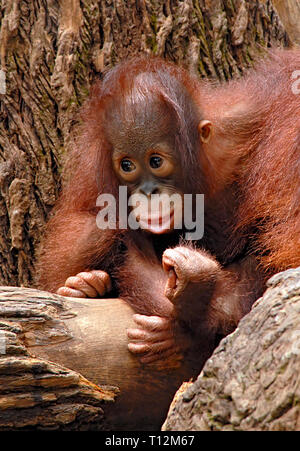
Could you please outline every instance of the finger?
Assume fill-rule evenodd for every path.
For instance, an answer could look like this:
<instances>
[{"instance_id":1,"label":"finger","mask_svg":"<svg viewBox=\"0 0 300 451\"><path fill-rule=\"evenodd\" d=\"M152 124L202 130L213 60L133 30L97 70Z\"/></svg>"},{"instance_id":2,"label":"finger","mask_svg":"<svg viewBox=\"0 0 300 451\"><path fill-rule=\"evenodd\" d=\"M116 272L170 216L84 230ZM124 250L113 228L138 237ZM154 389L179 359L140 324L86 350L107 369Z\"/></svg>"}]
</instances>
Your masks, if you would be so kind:
<instances>
[{"instance_id":1,"label":"finger","mask_svg":"<svg viewBox=\"0 0 300 451\"><path fill-rule=\"evenodd\" d=\"M65 283L65 286L76 290L82 291L86 296L87 297L95 298L98 294L96 290L91 286L78 274L77 276L72 276L67 279ZM79 273L82 274L84 273Z\"/></svg>"},{"instance_id":2,"label":"finger","mask_svg":"<svg viewBox=\"0 0 300 451\"><path fill-rule=\"evenodd\" d=\"M193 251L190 249L186 247L182 246L175 248L175 252L179 253L184 259L186 259L190 257L191 257L191 255Z\"/></svg>"},{"instance_id":3,"label":"finger","mask_svg":"<svg viewBox=\"0 0 300 451\"><path fill-rule=\"evenodd\" d=\"M173 258L172 258L168 255L168 251L165 251L163 255L162 261L162 265L165 272L169 272L172 269L174 269L175 262L174 262Z\"/></svg>"},{"instance_id":4,"label":"finger","mask_svg":"<svg viewBox=\"0 0 300 451\"><path fill-rule=\"evenodd\" d=\"M148 316L144 315L137 314L133 315L133 319L137 325L141 326L144 329L151 332L154 331L160 331L170 329L170 319L157 316Z\"/></svg>"},{"instance_id":5,"label":"finger","mask_svg":"<svg viewBox=\"0 0 300 451\"><path fill-rule=\"evenodd\" d=\"M178 270L181 266L185 266L186 262L191 256L191 250L187 248L183 247L179 247L175 249L167 249L163 254L162 263L163 269L167 272L171 270L169 269Z\"/></svg>"},{"instance_id":6,"label":"finger","mask_svg":"<svg viewBox=\"0 0 300 451\"><path fill-rule=\"evenodd\" d=\"M56 293L62 296L70 297L85 298L86 298L86 294L82 292L79 290L73 289L65 286L59 288Z\"/></svg>"},{"instance_id":7,"label":"finger","mask_svg":"<svg viewBox=\"0 0 300 451\"><path fill-rule=\"evenodd\" d=\"M128 329L127 331L127 335L129 339L142 341L143 342L150 342L152 343L166 340L170 338L171 338L171 334L170 332L169 334L167 330L157 332L155 331L150 332L146 331L143 329Z\"/></svg>"},{"instance_id":8,"label":"finger","mask_svg":"<svg viewBox=\"0 0 300 451\"><path fill-rule=\"evenodd\" d=\"M96 277L101 280L105 287L106 292L110 292L112 289L111 279L108 273L104 271L100 270L92 270L91 272L93 275L94 273Z\"/></svg>"},{"instance_id":9,"label":"finger","mask_svg":"<svg viewBox=\"0 0 300 451\"><path fill-rule=\"evenodd\" d=\"M154 343L150 345L149 343L130 343L128 344L128 348L131 352L136 354L149 353L151 354L160 353L172 347L174 347L174 340L170 339L163 342Z\"/></svg>"},{"instance_id":10,"label":"finger","mask_svg":"<svg viewBox=\"0 0 300 451\"><path fill-rule=\"evenodd\" d=\"M177 280L177 276L174 270L172 269L170 269L168 274L167 287L167 288L172 289L176 288Z\"/></svg>"},{"instance_id":11,"label":"finger","mask_svg":"<svg viewBox=\"0 0 300 451\"><path fill-rule=\"evenodd\" d=\"M145 343L129 343L128 346L128 348L131 353L138 354L142 354L150 351L150 345Z\"/></svg>"},{"instance_id":12,"label":"finger","mask_svg":"<svg viewBox=\"0 0 300 451\"><path fill-rule=\"evenodd\" d=\"M100 275L92 271L90 272L83 272L79 273L76 277L80 277L81 279L85 281L86 284L95 290L96 295L90 297L97 297L98 295L103 296L106 292L107 291L106 286Z\"/></svg>"}]
</instances>

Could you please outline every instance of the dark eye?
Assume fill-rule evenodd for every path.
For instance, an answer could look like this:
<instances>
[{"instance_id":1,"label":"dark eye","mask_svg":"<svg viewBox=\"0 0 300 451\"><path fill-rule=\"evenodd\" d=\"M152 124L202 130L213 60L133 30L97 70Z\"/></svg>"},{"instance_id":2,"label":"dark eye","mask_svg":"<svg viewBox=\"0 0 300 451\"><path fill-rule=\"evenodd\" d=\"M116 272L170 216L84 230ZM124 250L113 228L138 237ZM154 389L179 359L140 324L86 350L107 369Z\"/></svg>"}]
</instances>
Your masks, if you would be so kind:
<instances>
[{"instance_id":1,"label":"dark eye","mask_svg":"<svg viewBox=\"0 0 300 451\"><path fill-rule=\"evenodd\" d=\"M156 155L157 156L152 156L150 159L149 163L150 163L151 168L156 169L160 168L163 162L163 159L161 157Z\"/></svg>"},{"instance_id":2,"label":"dark eye","mask_svg":"<svg viewBox=\"0 0 300 451\"><path fill-rule=\"evenodd\" d=\"M135 170L136 168L135 164L130 160L128 159L123 159L121 162L121 167L124 172L131 172Z\"/></svg>"}]
</instances>

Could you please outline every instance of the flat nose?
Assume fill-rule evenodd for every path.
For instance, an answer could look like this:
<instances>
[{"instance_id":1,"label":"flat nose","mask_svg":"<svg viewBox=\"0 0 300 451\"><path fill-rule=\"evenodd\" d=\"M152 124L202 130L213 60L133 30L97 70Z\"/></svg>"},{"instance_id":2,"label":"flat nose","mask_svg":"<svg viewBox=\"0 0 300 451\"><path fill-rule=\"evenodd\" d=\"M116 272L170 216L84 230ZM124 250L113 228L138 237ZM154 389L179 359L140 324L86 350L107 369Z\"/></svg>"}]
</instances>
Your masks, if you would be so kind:
<instances>
[{"instance_id":1,"label":"flat nose","mask_svg":"<svg viewBox=\"0 0 300 451\"><path fill-rule=\"evenodd\" d=\"M141 185L139 190L140 192L148 197L152 195L153 194L158 194L159 192L159 190L157 186L154 182L150 181L147 181Z\"/></svg>"}]
</instances>

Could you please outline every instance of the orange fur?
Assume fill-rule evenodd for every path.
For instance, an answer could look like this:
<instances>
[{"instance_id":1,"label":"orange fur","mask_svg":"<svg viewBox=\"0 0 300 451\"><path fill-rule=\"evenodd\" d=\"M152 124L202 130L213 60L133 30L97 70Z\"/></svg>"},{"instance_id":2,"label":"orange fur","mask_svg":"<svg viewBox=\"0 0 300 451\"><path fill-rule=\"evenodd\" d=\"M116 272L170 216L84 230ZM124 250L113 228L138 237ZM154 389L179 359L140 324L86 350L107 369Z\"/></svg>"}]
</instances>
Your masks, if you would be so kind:
<instances>
[{"instance_id":1,"label":"orange fur","mask_svg":"<svg viewBox=\"0 0 300 451\"><path fill-rule=\"evenodd\" d=\"M43 254L38 263L38 287L55 291L68 277L90 269L100 269L110 273L115 283L116 294L122 296L141 313L173 316L172 306L164 295L163 288L166 280L161 268L161 257L164 250L181 243L182 230L161 237L147 236L150 248L142 250L146 239L143 231L130 231L98 230L96 226L96 199L99 192L112 193L117 197L118 181L112 167L109 133L122 135L122 124L130 114L135 118L138 110L135 109L134 96L139 96L150 111L152 98L167 105L174 124L176 151L180 156L180 169L184 173L185 193L202 193L206 194L204 238L193 247L204 249L219 262L221 275L212 298L212 324L221 323L223 331L231 330L263 290L262 280L268 275L300 264L300 96L292 93L292 73L300 68L300 51L271 51L269 56L241 79L218 85L192 78L184 70L155 58L134 59L118 66L107 74L103 81L97 83L81 112L83 123L81 133L67 165L68 180L61 199L47 227L43 248ZM212 121L213 133L210 141L202 145L197 126L203 119ZM112 109L121 120L114 129L107 118ZM201 295L199 287L191 298L199 301ZM163 122L165 111L165 107L158 118ZM152 279L158 280L153 294ZM123 137L134 141L135 136Z\"/></svg>"}]
</instances>

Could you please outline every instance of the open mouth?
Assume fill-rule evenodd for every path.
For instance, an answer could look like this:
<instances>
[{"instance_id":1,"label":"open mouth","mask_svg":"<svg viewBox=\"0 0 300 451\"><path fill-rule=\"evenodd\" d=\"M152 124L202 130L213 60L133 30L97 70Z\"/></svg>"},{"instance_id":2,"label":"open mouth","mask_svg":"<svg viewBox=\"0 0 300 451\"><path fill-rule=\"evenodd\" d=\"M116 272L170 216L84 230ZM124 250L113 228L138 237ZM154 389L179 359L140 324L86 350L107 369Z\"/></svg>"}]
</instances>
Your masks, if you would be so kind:
<instances>
[{"instance_id":1,"label":"open mouth","mask_svg":"<svg viewBox=\"0 0 300 451\"><path fill-rule=\"evenodd\" d=\"M142 218L142 216L139 220L140 227L144 230L146 230L154 234L161 234L166 233L174 228L174 210L171 210L170 213L164 216L150 216L147 218Z\"/></svg>"}]
</instances>

